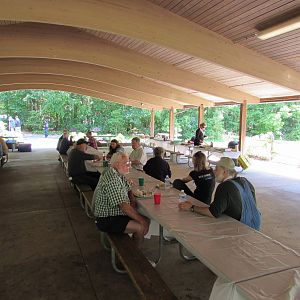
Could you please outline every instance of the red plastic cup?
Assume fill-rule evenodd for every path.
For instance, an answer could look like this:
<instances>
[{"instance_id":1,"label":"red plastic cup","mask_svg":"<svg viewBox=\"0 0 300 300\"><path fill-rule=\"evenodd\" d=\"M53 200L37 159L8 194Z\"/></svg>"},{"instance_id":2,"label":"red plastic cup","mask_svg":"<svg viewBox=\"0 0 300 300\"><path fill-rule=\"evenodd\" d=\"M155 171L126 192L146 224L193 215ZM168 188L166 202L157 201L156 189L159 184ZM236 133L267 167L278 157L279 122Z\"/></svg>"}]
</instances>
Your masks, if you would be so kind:
<instances>
[{"instance_id":1,"label":"red plastic cup","mask_svg":"<svg viewBox=\"0 0 300 300\"><path fill-rule=\"evenodd\" d=\"M156 205L160 204L161 198L161 194L159 193L155 193L154 196L154 204Z\"/></svg>"}]
</instances>

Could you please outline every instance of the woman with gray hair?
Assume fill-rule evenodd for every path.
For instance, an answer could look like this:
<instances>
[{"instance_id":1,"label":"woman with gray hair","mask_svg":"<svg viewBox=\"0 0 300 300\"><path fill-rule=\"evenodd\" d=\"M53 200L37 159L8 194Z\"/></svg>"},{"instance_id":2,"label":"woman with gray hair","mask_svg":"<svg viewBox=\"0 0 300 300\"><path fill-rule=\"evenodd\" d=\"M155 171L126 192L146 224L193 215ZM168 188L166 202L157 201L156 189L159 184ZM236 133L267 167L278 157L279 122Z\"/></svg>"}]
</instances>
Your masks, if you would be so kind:
<instances>
[{"instance_id":1,"label":"woman with gray hair","mask_svg":"<svg viewBox=\"0 0 300 300\"><path fill-rule=\"evenodd\" d=\"M163 148L161 147L155 147L153 153L154 151L154 157L148 160L146 164L143 168L146 174L147 174L159 180L164 181L167 174L171 179L171 172L169 164L162 158L165 152Z\"/></svg>"}]
</instances>

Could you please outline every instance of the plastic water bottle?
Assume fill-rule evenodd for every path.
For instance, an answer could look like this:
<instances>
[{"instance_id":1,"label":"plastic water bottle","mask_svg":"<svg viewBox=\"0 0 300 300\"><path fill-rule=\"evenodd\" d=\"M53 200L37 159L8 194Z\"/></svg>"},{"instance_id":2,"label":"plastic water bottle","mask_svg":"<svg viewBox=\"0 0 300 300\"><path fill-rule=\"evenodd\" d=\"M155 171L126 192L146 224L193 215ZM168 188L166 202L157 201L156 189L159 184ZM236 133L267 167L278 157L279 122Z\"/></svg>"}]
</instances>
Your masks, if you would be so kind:
<instances>
[{"instance_id":1,"label":"plastic water bottle","mask_svg":"<svg viewBox=\"0 0 300 300\"><path fill-rule=\"evenodd\" d=\"M185 192L183 191L185 190L181 190L179 194L179 202L185 202L187 200L187 196Z\"/></svg>"},{"instance_id":2,"label":"plastic water bottle","mask_svg":"<svg viewBox=\"0 0 300 300\"><path fill-rule=\"evenodd\" d=\"M165 180L165 189L170 189L172 184L171 185L171 181L168 175L166 175Z\"/></svg>"}]
</instances>

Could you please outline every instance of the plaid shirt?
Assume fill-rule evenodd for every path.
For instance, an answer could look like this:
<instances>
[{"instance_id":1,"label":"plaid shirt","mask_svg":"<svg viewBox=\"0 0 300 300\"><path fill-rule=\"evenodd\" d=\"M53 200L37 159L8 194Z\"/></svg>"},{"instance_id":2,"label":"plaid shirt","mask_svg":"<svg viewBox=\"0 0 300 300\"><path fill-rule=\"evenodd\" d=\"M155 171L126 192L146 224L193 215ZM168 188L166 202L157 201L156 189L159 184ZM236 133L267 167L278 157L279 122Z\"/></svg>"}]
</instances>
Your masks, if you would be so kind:
<instances>
[{"instance_id":1,"label":"plaid shirt","mask_svg":"<svg viewBox=\"0 0 300 300\"><path fill-rule=\"evenodd\" d=\"M131 204L128 196L128 192L131 188L131 187L125 177L117 172L115 169L111 168L102 175L96 188L94 192L93 201L95 206L94 211L94 215L97 217L104 217L122 215L127 215L120 209L119 205L125 202Z\"/></svg>"}]
</instances>

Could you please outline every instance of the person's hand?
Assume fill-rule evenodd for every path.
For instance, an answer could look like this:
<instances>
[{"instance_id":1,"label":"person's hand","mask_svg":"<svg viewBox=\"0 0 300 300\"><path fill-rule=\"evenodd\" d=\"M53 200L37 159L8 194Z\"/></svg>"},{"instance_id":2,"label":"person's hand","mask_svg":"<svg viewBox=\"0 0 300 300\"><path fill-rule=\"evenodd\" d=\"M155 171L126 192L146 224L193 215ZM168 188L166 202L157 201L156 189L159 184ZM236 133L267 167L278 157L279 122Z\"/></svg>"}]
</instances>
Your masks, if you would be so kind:
<instances>
[{"instance_id":1,"label":"person's hand","mask_svg":"<svg viewBox=\"0 0 300 300\"><path fill-rule=\"evenodd\" d=\"M193 204L192 203L190 200L188 200L184 202L180 202L178 205L178 206L180 210L184 210L186 211L190 210Z\"/></svg>"},{"instance_id":2,"label":"person's hand","mask_svg":"<svg viewBox=\"0 0 300 300\"><path fill-rule=\"evenodd\" d=\"M101 160L100 156L96 155L94 157L94 161L100 161Z\"/></svg>"},{"instance_id":3,"label":"person's hand","mask_svg":"<svg viewBox=\"0 0 300 300\"><path fill-rule=\"evenodd\" d=\"M134 181L131 179L127 179L127 181L131 187L132 186L134 185Z\"/></svg>"}]
</instances>

